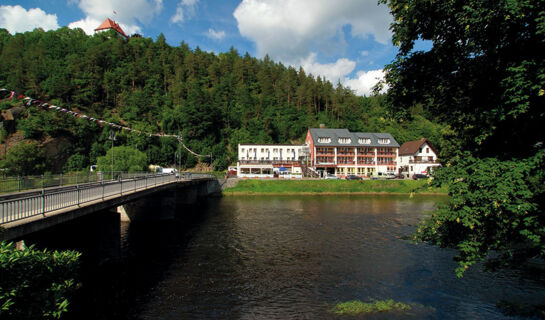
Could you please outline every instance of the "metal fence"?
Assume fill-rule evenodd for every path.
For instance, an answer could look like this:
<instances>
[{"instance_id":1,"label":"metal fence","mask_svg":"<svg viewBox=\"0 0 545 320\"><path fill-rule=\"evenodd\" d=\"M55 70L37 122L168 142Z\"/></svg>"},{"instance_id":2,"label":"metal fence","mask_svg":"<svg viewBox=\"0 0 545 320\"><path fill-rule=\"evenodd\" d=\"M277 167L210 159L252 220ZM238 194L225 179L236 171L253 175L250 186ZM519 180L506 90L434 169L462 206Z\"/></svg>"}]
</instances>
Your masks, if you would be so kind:
<instances>
[{"instance_id":1,"label":"metal fence","mask_svg":"<svg viewBox=\"0 0 545 320\"><path fill-rule=\"evenodd\" d=\"M80 173L56 174L50 174L35 176L5 177L0 177L0 194L19 192L30 190L62 186L83 184L86 183L108 181L138 177L151 174L148 172L136 172L132 173L124 172L92 172L84 173L78 172Z\"/></svg>"},{"instance_id":2,"label":"metal fence","mask_svg":"<svg viewBox=\"0 0 545 320\"><path fill-rule=\"evenodd\" d=\"M103 200L108 197L116 195L122 195L129 192L143 189L152 188L159 185L172 182L182 178L184 180L189 179L212 178L214 176L207 174L183 173L181 175L167 174L146 174L119 173L116 179L103 179L74 185L66 186L58 183L57 188L52 188L46 189L45 186L40 190L23 192L18 194L12 194L4 196L0 196L0 225L30 217L44 214L53 211L97 200Z\"/></svg>"}]
</instances>

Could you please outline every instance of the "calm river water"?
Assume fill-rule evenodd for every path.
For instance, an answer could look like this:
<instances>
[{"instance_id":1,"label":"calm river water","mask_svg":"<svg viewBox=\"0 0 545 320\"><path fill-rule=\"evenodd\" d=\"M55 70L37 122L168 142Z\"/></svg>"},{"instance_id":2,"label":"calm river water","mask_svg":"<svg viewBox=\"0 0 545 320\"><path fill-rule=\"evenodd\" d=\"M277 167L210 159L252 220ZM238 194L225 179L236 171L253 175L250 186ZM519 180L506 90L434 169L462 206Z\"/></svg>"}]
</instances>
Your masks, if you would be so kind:
<instances>
[{"instance_id":1,"label":"calm river water","mask_svg":"<svg viewBox=\"0 0 545 320\"><path fill-rule=\"evenodd\" d=\"M83 293L75 304L71 318L108 319L370 319L500 319L508 318L496 307L499 302L539 304L545 301L545 279L513 271L487 273L478 265L459 280L454 274L453 251L422 244L415 245L408 240L425 212L431 211L445 197L368 196L241 197L210 199L199 211L198 218L159 222L137 222L120 225L119 243L100 240L102 248L110 246L109 254L115 257L87 270ZM412 310L404 313L383 313L360 316L339 316L330 312L335 304L356 299L363 301L391 299L412 305ZM83 249L88 256L105 256L96 250ZM96 232L83 236L90 239L96 236ZM71 237L82 237L77 231ZM93 229L88 222L86 230Z\"/></svg>"}]
</instances>

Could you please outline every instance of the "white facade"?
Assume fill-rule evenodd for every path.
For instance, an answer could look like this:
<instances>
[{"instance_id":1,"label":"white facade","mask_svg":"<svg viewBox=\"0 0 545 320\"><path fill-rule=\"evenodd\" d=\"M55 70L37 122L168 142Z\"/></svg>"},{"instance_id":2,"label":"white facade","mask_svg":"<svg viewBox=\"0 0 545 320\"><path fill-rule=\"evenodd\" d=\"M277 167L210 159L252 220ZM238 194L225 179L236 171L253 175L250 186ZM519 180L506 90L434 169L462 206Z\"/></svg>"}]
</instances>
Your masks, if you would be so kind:
<instances>
[{"instance_id":1,"label":"white facade","mask_svg":"<svg viewBox=\"0 0 545 320\"><path fill-rule=\"evenodd\" d=\"M399 156L399 163L400 167L404 169L404 173L411 177L415 174L427 174L432 171L434 167L442 166L439 162L437 155L434 150L429 144L428 142L424 142L415 152L414 154L407 154Z\"/></svg>"},{"instance_id":2,"label":"white facade","mask_svg":"<svg viewBox=\"0 0 545 320\"><path fill-rule=\"evenodd\" d=\"M302 178L302 173L301 164L306 156L305 150L308 148L304 145L280 145L264 144L260 145L256 144L238 144L237 176L241 177L256 178L271 178L276 177L289 179L294 178Z\"/></svg>"}]
</instances>

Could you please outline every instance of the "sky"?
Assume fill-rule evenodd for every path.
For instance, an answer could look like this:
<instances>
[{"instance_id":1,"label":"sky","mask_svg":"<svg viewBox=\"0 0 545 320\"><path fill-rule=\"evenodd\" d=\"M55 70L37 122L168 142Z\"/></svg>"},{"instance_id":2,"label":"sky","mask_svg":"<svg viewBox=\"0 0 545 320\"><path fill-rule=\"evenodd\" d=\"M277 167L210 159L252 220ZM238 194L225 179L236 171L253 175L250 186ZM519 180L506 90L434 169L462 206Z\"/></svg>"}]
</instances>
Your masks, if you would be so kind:
<instances>
[{"instance_id":1,"label":"sky","mask_svg":"<svg viewBox=\"0 0 545 320\"><path fill-rule=\"evenodd\" d=\"M89 34L107 18L117 21L128 35L136 33L155 39L162 32L170 45L178 47L183 40L189 47L217 53L226 52L233 46L242 56L247 52L252 56L263 58L267 53L272 60L298 68L302 66L305 72L324 77L335 85L339 82L361 95L370 95L376 82L383 77L383 67L394 59L398 49L391 43L390 23L392 19L385 5L378 5L376 0L158 0L0 0L0 28L5 28L12 34L38 29L53 30L63 26L82 29Z\"/></svg>"}]
</instances>

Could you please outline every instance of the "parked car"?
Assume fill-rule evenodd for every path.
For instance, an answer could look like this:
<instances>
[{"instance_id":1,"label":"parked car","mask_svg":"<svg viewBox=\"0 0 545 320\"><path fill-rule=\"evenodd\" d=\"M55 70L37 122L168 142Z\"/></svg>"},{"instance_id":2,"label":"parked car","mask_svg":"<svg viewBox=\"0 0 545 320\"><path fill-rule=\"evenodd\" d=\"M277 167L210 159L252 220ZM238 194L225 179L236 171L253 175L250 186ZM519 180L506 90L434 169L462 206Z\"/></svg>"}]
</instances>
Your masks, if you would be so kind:
<instances>
[{"instance_id":1,"label":"parked car","mask_svg":"<svg viewBox=\"0 0 545 320\"><path fill-rule=\"evenodd\" d=\"M386 173L385 175L387 180L388 179L395 179L396 177L395 173L389 172L391 173Z\"/></svg>"},{"instance_id":2,"label":"parked car","mask_svg":"<svg viewBox=\"0 0 545 320\"><path fill-rule=\"evenodd\" d=\"M344 179L349 180L362 180L362 178L356 175L349 175Z\"/></svg>"},{"instance_id":3,"label":"parked car","mask_svg":"<svg viewBox=\"0 0 545 320\"><path fill-rule=\"evenodd\" d=\"M414 174L413 177L413 179L417 180L418 179L426 179L429 177L425 174Z\"/></svg>"},{"instance_id":4,"label":"parked car","mask_svg":"<svg viewBox=\"0 0 545 320\"><path fill-rule=\"evenodd\" d=\"M339 179L338 177L332 174L328 174L323 178L326 179Z\"/></svg>"}]
</instances>

